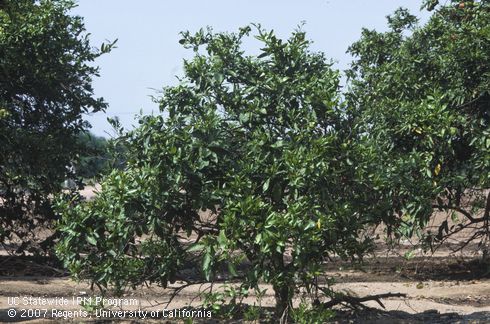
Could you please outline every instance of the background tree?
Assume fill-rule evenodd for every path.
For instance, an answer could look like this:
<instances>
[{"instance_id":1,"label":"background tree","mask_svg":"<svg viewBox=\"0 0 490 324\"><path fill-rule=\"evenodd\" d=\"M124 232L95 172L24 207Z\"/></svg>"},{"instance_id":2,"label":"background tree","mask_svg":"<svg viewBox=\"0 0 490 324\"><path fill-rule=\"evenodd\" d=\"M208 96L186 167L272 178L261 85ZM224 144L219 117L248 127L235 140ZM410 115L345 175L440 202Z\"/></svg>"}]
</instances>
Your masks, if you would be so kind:
<instances>
[{"instance_id":1,"label":"background tree","mask_svg":"<svg viewBox=\"0 0 490 324\"><path fill-rule=\"evenodd\" d=\"M101 286L114 285L118 290L148 282L155 282L166 287L169 282L184 279L188 284L241 278L241 292L259 288L259 282L271 283L277 302L276 315L282 316L286 314L297 291L304 288L316 298L334 295L319 279L322 275L322 263L332 255L355 259L361 257L370 246L370 239L360 235L360 228L375 221L382 210L370 202L375 200L365 182L367 162L371 152L354 143L350 121L346 118L347 110L339 101L339 73L333 70L322 54L312 53L303 31L296 31L286 42L258 27L256 38L263 47L257 56L247 56L241 48L242 38L250 34L251 28L246 26L237 34L217 33L202 30L194 35L185 32L180 43L194 51L195 57L184 64L185 72L178 86L165 88L159 101L162 112L168 113L168 118L149 116L140 119L140 127L120 138L127 148L127 167L122 171L114 171L102 181L102 190L93 201L75 205L71 202L60 202L62 240L58 246L58 254L73 275L81 279L88 279ZM182 272L185 263L201 262L203 279L194 280ZM246 271L237 271L237 265L246 266Z\"/></svg>"},{"instance_id":2,"label":"background tree","mask_svg":"<svg viewBox=\"0 0 490 324\"><path fill-rule=\"evenodd\" d=\"M79 133L78 138L78 142L82 149L80 153L79 161L75 165L75 169L78 176L87 179L94 179L102 175L103 173L108 171L112 157L110 151L110 145L106 138L97 136L88 131Z\"/></svg>"},{"instance_id":3,"label":"background tree","mask_svg":"<svg viewBox=\"0 0 490 324\"><path fill-rule=\"evenodd\" d=\"M107 106L102 99L93 97L92 78L98 75L98 68L90 64L101 54L109 51L114 44L104 45L97 51L91 47L81 18L68 13L75 5L73 1L4 0L0 9L0 193L0 243L6 240L23 242L16 252L21 252L29 245L35 246L33 230L50 226L55 216L51 207L51 196L60 191L62 182L70 173L68 168L76 159L80 148L77 142L77 134L89 126L82 118L83 113L101 111ZM50 239L43 243L49 245Z\"/></svg>"},{"instance_id":4,"label":"background tree","mask_svg":"<svg viewBox=\"0 0 490 324\"><path fill-rule=\"evenodd\" d=\"M373 172L378 180L374 188L392 204L393 210L401 217L389 218L388 223L394 225L398 234L411 236L416 228L423 228L436 210L447 211L453 222L453 227L449 218L443 222L437 232L428 234L429 243L443 241L448 235L475 225L479 228L463 244L478 238L485 240L489 239L490 187L490 7L489 1L453 1L445 6L438 6L436 1L426 2L435 12L424 26L418 26L416 18L402 8L388 18L390 31L382 33L370 30L363 30L361 39L350 47L350 53L356 57L348 73L352 86L347 96L358 122L359 132L376 152L378 170Z\"/></svg>"}]
</instances>

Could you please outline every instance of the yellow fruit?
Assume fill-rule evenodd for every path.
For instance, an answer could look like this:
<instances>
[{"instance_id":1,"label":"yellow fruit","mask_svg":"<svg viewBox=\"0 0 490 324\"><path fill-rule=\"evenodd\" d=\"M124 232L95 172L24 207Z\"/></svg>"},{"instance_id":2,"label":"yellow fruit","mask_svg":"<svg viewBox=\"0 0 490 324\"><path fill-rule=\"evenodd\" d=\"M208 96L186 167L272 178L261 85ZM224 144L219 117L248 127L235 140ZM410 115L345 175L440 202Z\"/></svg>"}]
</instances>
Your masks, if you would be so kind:
<instances>
[{"instance_id":1,"label":"yellow fruit","mask_svg":"<svg viewBox=\"0 0 490 324\"><path fill-rule=\"evenodd\" d=\"M440 173L441 169L441 164L438 163L435 168L434 171L434 173L436 176Z\"/></svg>"}]
</instances>

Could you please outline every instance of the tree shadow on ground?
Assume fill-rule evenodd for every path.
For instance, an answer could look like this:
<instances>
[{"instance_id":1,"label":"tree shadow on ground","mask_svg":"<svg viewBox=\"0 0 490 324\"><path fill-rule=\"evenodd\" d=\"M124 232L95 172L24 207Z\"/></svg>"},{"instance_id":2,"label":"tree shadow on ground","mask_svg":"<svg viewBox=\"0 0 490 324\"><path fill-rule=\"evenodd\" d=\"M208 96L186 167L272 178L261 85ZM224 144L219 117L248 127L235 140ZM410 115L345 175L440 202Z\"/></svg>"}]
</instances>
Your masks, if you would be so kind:
<instances>
[{"instance_id":1,"label":"tree shadow on ground","mask_svg":"<svg viewBox=\"0 0 490 324\"><path fill-rule=\"evenodd\" d=\"M338 282L359 281L371 282L374 281L380 281L399 282L407 281L407 279L416 281L433 280L446 280L463 281L490 278L490 263L483 262L481 258L454 258L446 256L442 257L437 256L423 257L417 257L410 260L406 260L401 257L393 256L388 257L366 258L362 263L354 264L347 261L336 260L325 264L324 269L330 272L336 272L341 273L347 270L357 271L361 274L351 278L347 277Z\"/></svg>"},{"instance_id":2,"label":"tree shadow on ground","mask_svg":"<svg viewBox=\"0 0 490 324\"><path fill-rule=\"evenodd\" d=\"M440 313L436 310L428 310L420 313L412 314L402 311L381 311L373 309L368 309L366 310L353 312L349 311L337 311L337 317L331 322L340 324L349 323L362 323L371 324L378 323L383 324L428 323L435 324L458 323L490 323L490 312L484 311L461 315L456 313Z\"/></svg>"},{"instance_id":3,"label":"tree shadow on ground","mask_svg":"<svg viewBox=\"0 0 490 324\"><path fill-rule=\"evenodd\" d=\"M20 256L14 255L0 255L0 277L36 277L42 276L47 277L61 277L69 275L62 267L62 263L54 257L44 256L32 256L24 255Z\"/></svg>"}]
</instances>

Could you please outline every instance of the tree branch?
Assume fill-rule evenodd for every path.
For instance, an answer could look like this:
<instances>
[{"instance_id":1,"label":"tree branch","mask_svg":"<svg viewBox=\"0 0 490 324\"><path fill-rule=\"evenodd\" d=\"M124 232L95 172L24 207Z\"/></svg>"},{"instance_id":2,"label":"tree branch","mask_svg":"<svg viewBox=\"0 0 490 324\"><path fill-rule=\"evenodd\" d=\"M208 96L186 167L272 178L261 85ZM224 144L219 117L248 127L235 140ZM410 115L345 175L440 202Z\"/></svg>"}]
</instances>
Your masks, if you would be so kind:
<instances>
[{"instance_id":1,"label":"tree branch","mask_svg":"<svg viewBox=\"0 0 490 324\"><path fill-rule=\"evenodd\" d=\"M431 208L446 209L453 210L458 212L462 214L467 218L473 223L477 223L483 221L483 219L476 219L467 211L459 207L454 206L444 205L433 204Z\"/></svg>"},{"instance_id":2,"label":"tree branch","mask_svg":"<svg viewBox=\"0 0 490 324\"><path fill-rule=\"evenodd\" d=\"M484 219L488 220L490 217L490 192L489 190L486 201L485 213L484 211L483 219Z\"/></svg>"},{"instance_id":3,"label":"tree branch","mask_svg":"<svg viewBox=\"0 0 490 324\"><path fill-rule=\"evenodd\" d=\"M385 293L383 294L373 295L362 297L357 297L346 295L340 295L336 297L325 303L319 304L324 308L330 308L336 305L341 304L347 304L351 305L355 307L366 307L360 303L368 301L376 301L384 310L385 308L384 304L381 301L382 298L387 298L402 297L404 298L408 295L401 293Z\"/></svg>"}]
</instances>

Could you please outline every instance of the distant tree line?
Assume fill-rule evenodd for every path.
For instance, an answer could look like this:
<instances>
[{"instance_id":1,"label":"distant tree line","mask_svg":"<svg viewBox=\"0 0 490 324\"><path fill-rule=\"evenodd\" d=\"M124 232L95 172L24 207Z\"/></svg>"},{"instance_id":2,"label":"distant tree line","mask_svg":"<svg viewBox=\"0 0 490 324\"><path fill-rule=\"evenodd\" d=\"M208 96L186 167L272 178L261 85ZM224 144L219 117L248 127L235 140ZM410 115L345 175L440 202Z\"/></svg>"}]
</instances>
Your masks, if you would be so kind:
<instances>
[{"instance_id":1,"label":"distant tree line","mask_svg":"<svg viewBox=\"0 0 490 324\"><path fill-rule=\"evenodd\" d=\"M81 147L80 156L78 161L75 165L77 176L86 179L93 179L102 175L104 171L107 171L110 165L111 157L109 150L108 140L104 137L97 136L89 132L83 132L78 135L78 142Z\"/></svg>"}]
</instances>

